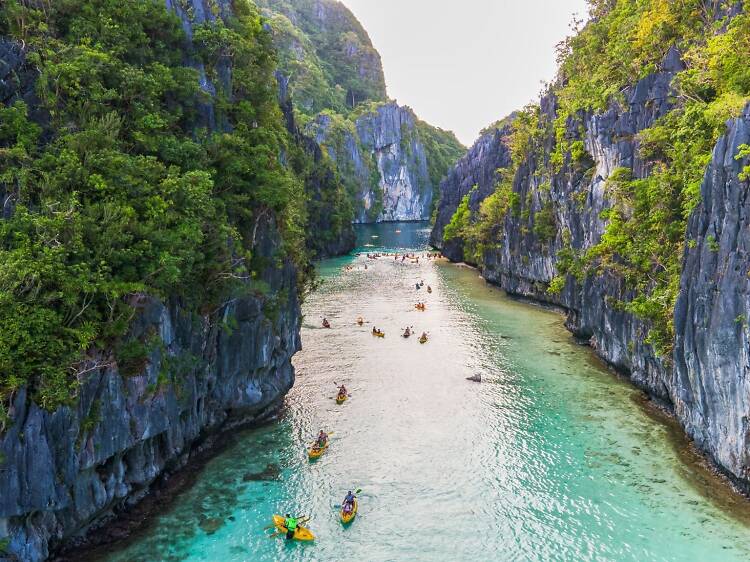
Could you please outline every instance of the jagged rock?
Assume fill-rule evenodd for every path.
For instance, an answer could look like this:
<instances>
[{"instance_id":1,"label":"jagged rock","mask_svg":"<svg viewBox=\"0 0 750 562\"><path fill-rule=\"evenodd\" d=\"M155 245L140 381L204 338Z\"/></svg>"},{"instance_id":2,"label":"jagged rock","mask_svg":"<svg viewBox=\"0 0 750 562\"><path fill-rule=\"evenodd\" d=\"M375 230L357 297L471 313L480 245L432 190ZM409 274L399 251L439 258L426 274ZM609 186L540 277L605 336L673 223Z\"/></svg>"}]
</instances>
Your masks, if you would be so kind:
<instances>
[{"instance_id":1,"label":"jagged rock","mask_svg":"<svg viewBox=\"0 0 750 562\"><path fill-rule=\"evenodd\" d=\"M202 519L199 523L199 527L208 535L212 535L221 528L224 524L224 520L221 518L208 518Z\"/></svg>"},{"instance_id":2,"label":"jagged rock","mask_svg":"<svg viewBox=\"0 0 750 562\"><path fill-rule=\"evenodd\" d=\"M280 468L276 463L271 463L263 470L256 473L248 473L243 476L243 481L247 482L254 481L273 481L279 479L281 472Z\"/></svg>"},{"instance_id":3,"label":"jagged rock","mask_svg":"<svg viewBox=\"0 0 750 562\"><path fill-rule=\"evenodd\" d=\"M702 201L689 220L679 300L675 310L676 340L673 361L658 356L647 342L648 323L610 303L627 302L634 296L620 277L607 272L588 277L581 283L570 277L559 294L549 294L547 288L557 272L558 254L567 244L579 253L598 243L607 226L600 214L611 205L604 188L606 180L617 167L629 168L637 179L650 175L649 166L639 158L637 133L649 127L670 110L674 102L672 84L675 73L684 68L678 50L670 49L660 66L662 70L643 79L623 93L627 101L623 108L614 102L604 113L582 115L585 147L594 164L588 175L567 163L543 191L534 172L544 164L533 154L524 162L514 178L513 189L521 201L530 201L530 224L509 212L504 221L502 239L483 255L482 276L510 293L553 304L567 311L566 326L582 341L588 341L596 353L665 405L670 406L689 435L741 488L750 489L750 348L748 321L750 314L750 206L747 183L737 178L746 162L735 161L740 144L750 144L750 110L729 125L728 134L718 142L702 186ZM494 184L493 170L503 163L507 150L494 132L482 137L441 185L442 198L431 241L453 260L463 260L462 241L442 242L443 232L463 197L475 183L478 187L469 203L475 212ZM554 204L555 238L543 244L531 227L547 196ZM541 114L554 117L557 103L553 93L541 99ZM575 128L568 130L571 139L578 135ZM543 146L555 146L550 137Z\"/></svg>"},{"instance_id":4,"label":"jagged rock","mask_svg":"<svg viewBox=\"0 0 750 562\"><path fill-rule=\"evenodd\" d=\"M567 244L577 250L584 250L598 243L607 225L600 214L610 206L603 189L607 178L617 167L631 168L635 177L645 177L650 171L638 155L636 133L650 126L669 110L674 72L659 72L643 79L625 92L628 103L623 108L614 103L605 113L584 115L584 144L595 165L588 176L568 163L552 181L548 192L540 187L541 180L533 172L543 165L534 154L523 163L514 180L513 189L521 201L531 200L531 221L544 204L544 198L549 197L553 202L555 231L553 240L543 245L532 228L522 228L518 217L511 213L506 216L503 229L506 234L498 244L484 254L482 273L487 280L504 288L509 293L554 304L568 311L567 325L580 339L597 341L597 352L614 366L629 373L636 384L663 400L669 401L665 366L645 342L648 326L632 314L607 305L609 301L628 301L630 296L621 279L607 274L587 278L581 285L569 279L564 289L557 295L549 295L547 288L557 271L558 253ZM477 211L481 201L494 190L494 172L499 162L508 165L510 161L502 135L492 136L484 135L441 185L441 205L432 236L433 244L442 248L440 236L461 200L452 191L464 194L475 184L479 186L470 201L471 210ZM541 113L554 118L558 104L554 94L548 94L541 99ZM443 251L449 258L462 259L459 240L457 249L448 243ZM577 129L571 122L569 134L575 137ZM554 147L554 138L548 138L545 146Z\"/></svg>"},{"instance_id":5,"label":"jagged rock","mask_svg":"<svg viewBox=\"0 0 750 562\"><path fill-rule=\"evenodd\" d=\"M390 221L412 221L429 219L433 196L433 187L428 170L426 151L417 131L415 115L411 109L390 102L379 106L356 119L353 130L341 130L329 114L321 114L308 127L308 131L319 145L326 147L329 155L345 178L354 185L355 223Z\"/></svg>"},{"instance_id":6,"label":"jagged rock","mask_svg":"<svg viewBox=\"0 0 750 562\"><path fill-rule=\"evenodd\" d=\"M689 219L679 298L675 310L675 367L669 386L676 414L699 447L708 451L733 478L747 485L750 477L750 333L750 205L748 183L738 178L748 159L736 160L740 144L750 144L750 105L741 118L729 122L727 133L716 145L701 188L702 201Z\"/></svg>"}]
</instances>

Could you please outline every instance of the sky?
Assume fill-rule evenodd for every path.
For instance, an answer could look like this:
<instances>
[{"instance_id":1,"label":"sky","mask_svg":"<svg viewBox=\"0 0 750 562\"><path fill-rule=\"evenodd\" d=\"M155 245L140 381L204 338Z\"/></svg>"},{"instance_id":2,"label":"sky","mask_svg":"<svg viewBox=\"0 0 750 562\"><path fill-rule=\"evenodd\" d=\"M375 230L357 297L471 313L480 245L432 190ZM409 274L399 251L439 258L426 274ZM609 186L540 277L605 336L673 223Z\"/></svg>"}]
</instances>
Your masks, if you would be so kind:
<instances>
[{"instance_id":1,"label":"sky","mask_svg":"<svg viewBox=\"0 0 750 562\"><path fill-rule=\"evenodd\" d=\"M411 106L420 118L436 126L454 131L465 145L470 146L477 138L480 130L538 98L543 82L552 80L556 72L555 46L569 34L574 13L582 19L587 13L585 0L372 0L341 0L352 10L368 32L376 48L382 56L389 96L401 104Z\"/></svg>"}]
</instances>

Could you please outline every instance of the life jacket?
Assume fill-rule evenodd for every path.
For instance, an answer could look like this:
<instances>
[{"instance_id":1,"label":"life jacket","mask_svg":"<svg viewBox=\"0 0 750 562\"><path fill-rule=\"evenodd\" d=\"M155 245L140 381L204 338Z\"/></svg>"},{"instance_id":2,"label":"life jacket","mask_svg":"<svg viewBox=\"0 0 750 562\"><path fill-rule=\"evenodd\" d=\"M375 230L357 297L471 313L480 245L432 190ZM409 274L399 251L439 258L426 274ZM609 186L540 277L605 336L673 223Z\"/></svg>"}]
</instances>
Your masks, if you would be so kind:
<instances>
[{"instance_id":1,"label":"life jacket","mask_svg":"<svg viewBox=\"0 0 750 562\"><path fill-rule=\"evenodd\" d=\"M294 531L297 529L298 525L298 520L295 518L289 518L285 520L285 525L288 531Z\"/></svg>"}]
</instances>

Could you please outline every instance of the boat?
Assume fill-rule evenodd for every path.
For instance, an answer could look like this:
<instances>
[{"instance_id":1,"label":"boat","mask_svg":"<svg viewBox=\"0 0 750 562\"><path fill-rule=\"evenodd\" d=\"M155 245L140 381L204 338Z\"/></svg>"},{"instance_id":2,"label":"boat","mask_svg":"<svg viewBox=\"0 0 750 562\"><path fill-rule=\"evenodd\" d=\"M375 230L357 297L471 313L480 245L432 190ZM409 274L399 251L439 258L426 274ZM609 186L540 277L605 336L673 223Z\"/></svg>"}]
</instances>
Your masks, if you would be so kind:
<instances>
[{"instance_id":1,"label":"boat","mask_svg":"<svg viewBox=\"0 0 750 562\"><path fill-rule=\"evenodd\" d=\"M316 460L320 458L327 450L328 446L328 442L326 440L326 444L322 447L318 447L317 445L314 445L309 449L308 454L310 460Z\"/></svg>"},{"instance_id":2,"label":"boat","mask_svg":"<svg viewBox=\"0 0 750 562\"><path fill-rule=\"evenodd\" d=\"M315 537L309 529L303 526L299 525L295 531L293 539L299 541L314 541ZM273 515L273 523L277 531L285 535L287 532L285 525L285 518L280 515Z\"/></svg>"},{"instance_id":3,"label":"boat","mask_svg":"<svg viewBox=\"0 0 750 562\"><path fill-rule=\"evenodd\" d=\"M419 342L420 344L424 344L427 343L428 339L426 336L423 336L419 338Z\"/></svg>"},{"instance_id":4,"label":"boat","mask_svg":"<svg viewBox=\"0 0 750 562\"><path fill-rule=\"evenodd\" d=\"M383 338L385 337L385 333L381 331L376 331L378 332L373 332L373 336L381 338Z\"/></svg>"},{"instance_id":5,"label":"boat","mask_svg":"<svg viewBox=\"0 0 750 562\"><path fill-rule=\"evenodd\" d=\"M344 525L350 524L355 518L357 514L358 508L358 499L354 499L353 510L348 514L345 513L342 506L340 513L341 521Z\"/></svg>"},{"instance_id":6,"label":"boat","mask_svg":"<svg viewBox=\"0 0 750 562\"><path fill-rule=\"evenodd\" d=\"M339 405L344 403L347 399L348 398L347 395L338 395L336 398L336 403L339 404Z\"/></svg>"}]
</instances>

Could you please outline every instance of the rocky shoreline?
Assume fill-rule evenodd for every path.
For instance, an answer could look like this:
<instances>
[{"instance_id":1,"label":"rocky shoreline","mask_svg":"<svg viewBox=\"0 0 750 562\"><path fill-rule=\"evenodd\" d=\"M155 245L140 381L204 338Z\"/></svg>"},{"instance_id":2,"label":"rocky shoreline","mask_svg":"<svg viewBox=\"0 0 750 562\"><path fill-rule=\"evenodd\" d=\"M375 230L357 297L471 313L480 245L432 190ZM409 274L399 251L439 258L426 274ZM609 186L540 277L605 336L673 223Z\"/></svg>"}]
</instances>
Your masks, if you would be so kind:
<instances>
[{"instance_id":1,"label":"rocky shoreline","mask_svg":"<svg viewBox=\"0 0 750 562\"><path fill-rule=\"evenodd\" d=\"M77 560L95 560L138 537L158 515L164 513L181 494L191 488L207 464L233 444L237 433L266 425L275 422L283 413L283 398L251 420L229 420L225 426L208 435L203 436L184 456L176 466L163 472L150 486L145 495L135 504L114 512L95 527L89 529L84 536L78 537L52 551L49 558L53 562L73 562Z\"/></svg>"}]
</instances>

